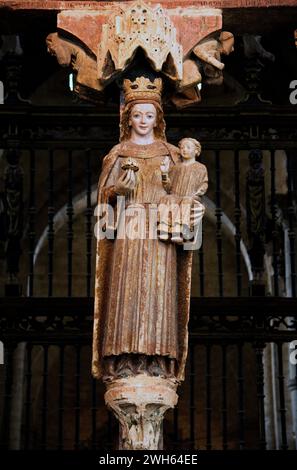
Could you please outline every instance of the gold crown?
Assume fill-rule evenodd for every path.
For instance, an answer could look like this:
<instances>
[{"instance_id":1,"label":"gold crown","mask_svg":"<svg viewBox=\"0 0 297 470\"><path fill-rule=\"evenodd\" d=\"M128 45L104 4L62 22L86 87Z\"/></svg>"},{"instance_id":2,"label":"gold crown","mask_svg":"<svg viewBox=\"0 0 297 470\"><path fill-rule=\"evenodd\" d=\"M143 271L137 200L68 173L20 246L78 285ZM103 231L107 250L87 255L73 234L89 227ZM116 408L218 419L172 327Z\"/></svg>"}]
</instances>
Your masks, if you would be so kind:
<instances>
[{"instance_id":1,"label":"gold crown","mask_svg":"<svg viewBox=\"0 0 297 470\"><path fill-rule=\"evenodd\" d=\"M162 78L156 78L153 83L149 79L142 76L143 77L137 77L135 81L131 82L129 79L124 79L123 86L126 104L132 101L139 100L151 100L156 102L161 103L162 82Z\"/></svg>"}]
</instances>

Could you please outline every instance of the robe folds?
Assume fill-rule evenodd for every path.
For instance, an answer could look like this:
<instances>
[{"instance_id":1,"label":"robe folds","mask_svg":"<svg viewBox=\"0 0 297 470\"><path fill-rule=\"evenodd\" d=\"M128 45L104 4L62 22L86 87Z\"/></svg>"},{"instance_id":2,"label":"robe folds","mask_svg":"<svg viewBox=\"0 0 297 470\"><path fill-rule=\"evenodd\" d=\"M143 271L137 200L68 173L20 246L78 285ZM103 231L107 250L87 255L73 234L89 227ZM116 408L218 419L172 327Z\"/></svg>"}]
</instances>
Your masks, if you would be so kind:
<instances>
[{"instance_id":1,"label":"robe folds","mask_svg":"<svg viewBox=\"0 0 297 470\"><path fill-rule=\"evenodd\" d=\"M148 145L138 145L128 141L116 145L104 159L98 186L98 204L106 203L115 204L116 196L113 187L124 171L121 167L129 158L133 158L139 168L137 172L137 186L125 200L126 214L136 212L144 231L141 237L119 236L119 225L114 239L105 238L97 240L94 321L92 371L94 377L98 378L102 377L102 358L114 355L129 354L140 354L165 356L177 360L177 379L183 380L188 347L188 328L191 285L192 252L183 250L182 246L149 237L148 220L149 206L157 206L166 193L161 180L160 165L165 156L169 155L172 166L179 163L179 150L166 142L160 140ZM124 233L129 233L129 227Z\"/></svg>"}]
</instances>

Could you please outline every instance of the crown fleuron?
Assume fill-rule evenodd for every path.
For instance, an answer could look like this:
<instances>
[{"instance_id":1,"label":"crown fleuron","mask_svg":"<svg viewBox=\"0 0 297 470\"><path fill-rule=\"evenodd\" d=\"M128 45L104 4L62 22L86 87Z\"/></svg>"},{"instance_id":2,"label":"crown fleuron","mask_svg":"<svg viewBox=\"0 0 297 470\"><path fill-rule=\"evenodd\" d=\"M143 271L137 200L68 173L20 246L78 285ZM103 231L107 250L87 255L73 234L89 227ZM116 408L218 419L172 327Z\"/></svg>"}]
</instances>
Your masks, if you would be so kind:
<instances>
[{"instance_id":1,"label":"crown fleuron","mask_svg":"<svg viewBox=\"0 0 297 470\"><path fill-rule=\"evenodd\" d=\"M145 100L156 101L157 103L161 103L162 82L162 78L156 78L152 83L148 78L142 77L137 77L133 82L126 78L123 83L123 87L125 98L125 102L126 104L132 101L138 100L145 101Z\"/></svg>"}]
</instances>

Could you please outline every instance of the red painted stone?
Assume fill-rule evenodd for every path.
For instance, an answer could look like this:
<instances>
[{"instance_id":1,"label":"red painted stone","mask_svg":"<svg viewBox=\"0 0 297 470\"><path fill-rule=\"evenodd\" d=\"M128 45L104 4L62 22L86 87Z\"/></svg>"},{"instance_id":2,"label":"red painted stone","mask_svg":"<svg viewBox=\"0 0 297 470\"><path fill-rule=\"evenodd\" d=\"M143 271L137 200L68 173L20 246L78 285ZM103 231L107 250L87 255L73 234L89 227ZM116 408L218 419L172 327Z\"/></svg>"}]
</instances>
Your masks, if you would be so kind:
<instances>
[{"instance_id":1,"label":"red painted stone","mask_svg":"<svg viewBox=\"0 0 297 470\"><path fill-rule=\"evenodd\" d=\"M184 15L171 15L169 10L169 16L177 30L177 41L182 45L184 54L185 55L202 39L207 36L213 32L220 30L222 27L222 15L218 13L212 16L206 16L202 15L195 17L185 13Z\"/></svg>"},{"instance_id":2,"label":"red painted stone","mask_svg":"<svg viewBox=\"0 0 297 470\"><path fill-rule=\"evenodd\" d=\"M64 11L58 14L57 27L70 33L81 40L96 56L97 54L97 50L101 37L102 25L108 21L108 15L101 12L91 11L87 12L77 11Z\"/></svg>"},{"instance_id":3,"label":"red painted stone","mask_svg":"<svg viewBox=\"0 0 297 470\"><path fill-rule=\"evenodd\" d=\"M214 10L212 15L208 14L203 15L203 11L193 10L189 10L184 8L167 9L167 13L177 30L177 40L182 46L185 55L203 38L216 31L222 29L222 16L219 10ZM95 54L97 54L97 50L101 37L102 25L108 22L109 17L116 7L114 2L112 7L103 12L91 11L62 11L58 16L58 28L66 31L72 34L81 40Z\"/></svg>"},{"instance_id":4,"label":"red painted stone","mask_svg":"<svg viewBox=\"0 0 297 470\"><path fill-rule=\"evenodd\" d=\"M166 8L176 7L177 5L182 7L191 6L209 8L220 8L224 9L233 8L243 8L280 7L297 7L297 0L177 0L167 0L163 1L157 0L150 0L150 3L159 3ZM14 9L56 10L60 11L68 9L85 10L104 10L109 8L111 4L122 3L127 3L122 0L116 0L112 2L82 1L84 0L66 0L62 1L56 0L0 0L0 7L6 7Z\"/></svg>"}]
</instances>

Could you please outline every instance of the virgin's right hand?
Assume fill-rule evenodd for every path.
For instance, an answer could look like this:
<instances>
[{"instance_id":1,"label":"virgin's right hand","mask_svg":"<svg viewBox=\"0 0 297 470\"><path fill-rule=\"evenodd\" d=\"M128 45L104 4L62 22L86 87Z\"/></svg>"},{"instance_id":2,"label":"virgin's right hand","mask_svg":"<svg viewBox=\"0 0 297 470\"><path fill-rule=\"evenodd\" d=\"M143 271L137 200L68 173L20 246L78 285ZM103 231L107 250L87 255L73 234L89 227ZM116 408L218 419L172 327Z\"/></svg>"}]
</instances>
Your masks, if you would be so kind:
<instances>
[{"instance_id":1,"label":"virgin's right hand","mask_svg":"<svg viewBox=\"0 0 297 470\"><path fill-rule=\"evenodd\" d=\"M127 170L118 180L114 187L115 192L121 195L128 195L134 188L135 190L136 183L136 179L135 174L133 170Z\"/></svg>"}]
</instances>

